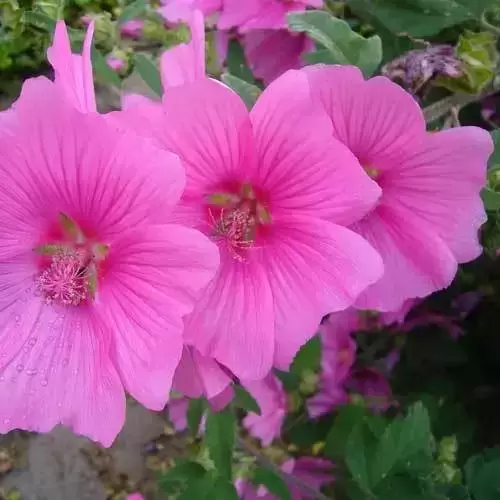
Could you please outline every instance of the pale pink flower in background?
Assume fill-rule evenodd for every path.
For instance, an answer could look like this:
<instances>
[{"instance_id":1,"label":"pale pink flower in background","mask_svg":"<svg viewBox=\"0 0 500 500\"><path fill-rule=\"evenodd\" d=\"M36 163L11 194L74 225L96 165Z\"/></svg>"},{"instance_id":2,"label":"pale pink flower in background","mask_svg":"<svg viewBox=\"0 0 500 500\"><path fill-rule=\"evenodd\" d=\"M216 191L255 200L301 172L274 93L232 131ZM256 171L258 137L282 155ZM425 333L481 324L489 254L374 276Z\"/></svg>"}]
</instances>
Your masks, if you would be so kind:
<instances>
[{"instance_id":1,"label":"pale pink flower in background","mask_svg":"<svg viewBox=\"0 0 500 500\"><path fill-rule=\"evenodd\" d=\"M126 496L126 500L145 500L143 495L137 491Z\"/></svg>"},{"instance_id":2,"label":"pale pink flower in background","mask_svg":"<svg viewBox=\"0 0 500 500\"><path fill-rule=\"evenodd\" d=\"M173 383L173 390L191 398L198 398L205 396L208 398L212 398L220 394L232 383L232 379L226 370L221 367L217 361L209 357L204 356L199 353L196 348L189 346L185 346L183 352L181 360L176 370Z\"/></svg>"},{"instance_id":3,"label":"pale pink flower in background","mask_svg":"<svg viewBox=\"0 0 500 500\"><path fill-rule=\"evenodd\" d=\"M221 83L207 79L171 88L163 95L163 109L135 106L118 117L145 135L153 137L167 149L179 154L187 168L188 184L175 219L203 231L219 243L222 263L219 272L199 301L195 312L186 319L186 341L196 347L203 355L215 358L238 377L246 381L262 379L274 365L285 370L300 347L314 334L318 324L325 314L348 308L367 285L376 281L382 273L380 258L364 240L345 227L356 221L372 208L379 195L378 187L364 173L359 164L347 149L333 139L329 119L311 102L307 77L300 72L290 71L271 84L260 97L250 114L237 94Z\"/></svg>"},{"instance_id":4,"label":"pale pink flower in background","mask_svg":"<svg viewBox=\"0 0 500 500\"><path fill-rule=\"evenodd\" d=\"M290 459L283 463L281 467L283 472L298 479L313 490L319 491L323 486L334 481L333 469L333 465L329 460L315 457L301 457L297 459ZM258 487L246 480L239 478L235 481L236 489L241 500L276 500L275 496L268 492L266 488L262 486ZM295 482L289 481L285 478L292 500L314 500L315 497L309 493L303 488L299 488Z\"/></svg>"},{"instance_id":5,"label":"pale pink flower in background","mask_svg":"<svg viewBox=\"0 0 500 500\"><path fill-rule=\"evenodd\" d=\"M449 285L455 276L458 264L475 259L482 251L478 238L478 230L486 219L480 192L486 181L486 162L493 149L492 140L488 132L476 127L459 127L435 133L427 133L422 111L411 95L385 77L376 77L365 81L360 71L356 67L315 65L303 70L309 77L315 96L329 114L333 129L332 137L343 142L356 156L368 175L373 178L382 189L382 198L369 214L350 227L370 241L383 257L385 269L383 277L360 296L355 305L361 309L393 311L401 307L406 299L426 296Z\"/></svg>"},{"instance_id":6,"label":"pale pink flower in background","mask_svg":"<svg viewBox=\"0 0 500 500\"><path fill-rule=\"evenodd\" d=\"M298 11L303 11L308 7L319 8L323 7L323 0L229 0L223 0L223 5L218 22L218 29L225 30L236 27L241 33L256 29L279 29L286 28L286 16L289 12Z\"/></svg>"},{"instance_id":7,"label":"pale pink flower in background","mask_svg":"<svg viewBox=\"0 0 500 500\"><path fill-rule=\"evenodd\" d=\"M365 405L375 413L380 413L386 410L394 404L391 387L386 377L378 370L374 368L363 367L355 370L351 373L349 378L345 384L346 389L353 394L364 397Z\"/></svg>"},{"instance_id":8,"label":"pale pink flower in background","mask_svg":"<svg viewBox=\"0 0 500 500\"><path fill-rule=\"evenodd\" d=\"M144 21L139 19L133 19L127 21L120 26L120 32L123 37L128 38L134 39L138 39L142 36L144 28Z\"/></svg>"},{"instance_id":9,"label":"pale pink flower in background","mask_svg":"<svg viewBox=\"0 0 500 500\"><path fill-rule=\"evenodd\" d=\"M182 396L184 397L171 397L168 403L166 408L168 415L170 421L177 432L181 432L188 429L187 415L189 404L190 398Z\"/></svg>"},{"instance_id":10,"label":"pale pink flower in background","mask_svg":"<svg viewBox=\"0 0 500 500\"><path fill-rule=\"evenodd\" d=\"M243 425L249 432L254 437L260 440L262 446L269 446L274 439L279 437L281 433L281 428L287 412L287 397L282 385L275 375L270 374L264 380L252 382L242 384L245 388L253 397L259 406L260 410L260 415L254 413L250 413L243 419Z\"/></svg>"},{"instance_id":11,"label":"pale pink flower in background","mask_svg":"<svg viewBox=\"0 0 500 500\"><path fill-rule=\"evenodd\" d=\"M270 83L275 79L288 70L301 68L304 64L302 57L305 53L311 52L314 48L314 43L310 38L303 34L294 34L285 29L278 30L259 30L251 31L242 36L241 40L249 66L255 77L263 80L266 85Z\"/></svg>"},{"instance_id":12,"label":"pale pink flower in background","mask_svg":"<svg viewBox=\"0 0 500 500\"><path fill-rule=\"evenodd\" d=\"M106 59L108 66L115 71L118 72L125 68L126 67L126 63L124 60L117 57L113 55L108 55Z\"/></svg>"},{"instance_id":13,"label":"pale pink flower in background","mask_svg":"<svg viewBox=\"0 0 500 500\"><path fill-rule=\"evenodd\" d=\"M322 346L320 382L317 394L307 400L307 409L310 416L316 418L330 412L338 406L348 402L348 396L344 387L345 382L355 361L357 347L352 335L360 326L359 312L352 307L344 311L332 314L320 325L319 332Z\"/></svg>"},{"instance_id":14,"label":"pale pink flower in background","mask_svg":"<svg viewBox=\"0 0 500 500\"><path fill-rule=\"evenodd\" d=\"M79 111L84 112L97 112L92 68L91 55L92 40L94 31L94 23L91 21L88 26L84 40L83 51L81 55L72 53L70 42L66 26L63 20L59 20L56 25L53 42L47 51L47 57L49 62L53 68L55 73L54 83L68 102Z\"/></svg>"},{"instance_id":15,"label":"pale pink flower in background","mask_svg":"<svg viewBox=\"0 0 500 500\"><path fill-rule=\"evenodd\" d=\"M2 271L0 348L0 432L4 433L17 428L45 433L60 423L107 446L111 444L123 425L125 409L125 390L148 408L158 410L164 407L182 350L183 317L190 312L199 292L213 276L218 263L218 248L198 231L169 223L170 214L185 186L185 175L178 157L127 131L118 129L97 113L81 113L62 98L58 86L43 77L26 81L20 97L14 105L15 125L8 135L0 135L0 213L2 220L0 239L0 267Z\"/></svg>"},{"instance_id":16,"label":"pale pink flower in background","mask_svg":"<svg viewBox=\"0 0 500 500\"><path fill-rule=\"evenodd\" d=\"M207 17L217 13L222 9L223 0L161 0L161 5L157 10L166 20L171 22L188 21L190 18L193 12L197 11L201 12L203 16Z\"/></svg>"}]
</instances>

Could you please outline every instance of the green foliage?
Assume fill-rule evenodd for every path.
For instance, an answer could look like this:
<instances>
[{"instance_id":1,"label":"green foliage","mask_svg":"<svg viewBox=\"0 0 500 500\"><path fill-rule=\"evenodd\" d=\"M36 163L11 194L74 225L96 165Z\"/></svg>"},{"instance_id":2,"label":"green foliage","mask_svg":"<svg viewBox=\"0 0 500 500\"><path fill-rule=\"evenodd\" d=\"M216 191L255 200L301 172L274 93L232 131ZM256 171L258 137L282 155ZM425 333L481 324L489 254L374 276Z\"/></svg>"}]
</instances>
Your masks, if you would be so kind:
<instances>
[{"instance_id":1,"label":"green foliage","mask_svg":"<svg viewBox=\"0 0 500 500\"><path fill-rule=\"evenodd\" d=\"M207 417L204 441L209 451L210 456L214 464L218 474L229 480L232 478L232 458L235 441L236 423L236 419L231 407L219 412L209 412Z\"/></svg>"},{"instance_id":2,"label":"green foliage","mask_svg":"<svg viewBox=\"0 0 500 500\"><path fill-rule=\"evenodd\" d=\"M379 36L375 35L369 38L365 38L351 29L350 25L346 21L339 19L324 11L305 11L307 12L289 13L288 18L288 23L290 30L305 33L320 45L319 50L307 58L312 63L322 62L332 64L354 65L359 67L366 76L371 76L382 60L382 42Z\"/></svg>"},{"instance_id":3,"label":"green foliage","mask_svg":"<svg viewBox=\"0 0 500 500\"><path fill-rule=\"evenodd\" d=\"M187 415L187 421L189 430L192 436L197 436L203 416L206 409L206 401L201 398L197 399L190 399L188 406Z\"/></svg>"},{"instance_id":4,"label":"green foliage","mask_svg":"<svg viewBox=\"0 0 500 500\"><path fill-rule=\"evenodd\" d=\"M148 5L147 0L135 0L127 5L123 10L117 20L119 26L130 20L134 19L141 18L146 11Z\"/></svg>"},{"instance_id":5,"label":"green foliage","mask_svg":"<svg viewBox=\"0 0 500 500\"><path fill-rule=\"evenodd\" d=\"M258 404L250 393L240 385L236 385L234 388L235 392L234 402L235 406L249 413L254 413L261 416L261 411Z\"/></svg>"},{"instance_id":6,"label":"green foliage","mask_svg":"<svg viewBox=\"0 0 500 500\"><path fill-rule=\"evenodd\" d=\"M153 92L155 92L158 96L162 96L163 90L160 75L156 65L152 59L145 54L139 53L136 54L134 59L135 67L136 71Z\"/></svg>"},{"instance_id":7,"label":"green foliage","mask_svg":"<svg viewBox=\"0 0 500 500\"><path fill-rule=\"evenodd\" d=\"M221 80L227 85L233 89L242 99L245 103L249 111L253 106L262 92L260 88L255 85L251 84L244 80L228 73L221 74Z\"/></svg>"},{"instance_id":8,"label":"green foliage","mask_svg":"<svg viewBox=\"0 0 500 500\"><path fill-rule=\"evenodd\" d=\"M495 212L500 210L500 130L497 130L490 133L494 144L494 150L489 160L488 169L489 167L488 176L488 186L484 188L481 194L486 210Z\"/></svg>"},{"instance_id":9,"label":"green foliage","mask_svg":"<svg viewBox=\"0 0 500 500\"><path fill-rule=\"evenodd\" d=\"M270 468L258 467L254 471L252 482L256 485L263 485L268 491L282 500L291 500L291 494L284 480Z\"/></svg>"}]
</instances>

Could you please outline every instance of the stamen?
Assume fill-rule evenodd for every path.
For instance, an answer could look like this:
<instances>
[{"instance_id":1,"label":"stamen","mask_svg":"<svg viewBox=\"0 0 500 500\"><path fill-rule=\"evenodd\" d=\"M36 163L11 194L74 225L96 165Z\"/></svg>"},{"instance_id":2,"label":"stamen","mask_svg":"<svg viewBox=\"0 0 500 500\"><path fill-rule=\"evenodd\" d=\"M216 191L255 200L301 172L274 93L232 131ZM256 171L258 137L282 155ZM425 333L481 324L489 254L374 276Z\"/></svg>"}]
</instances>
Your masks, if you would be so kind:
<instances>
[{"instance_id":1,"label":"stamen","mask_svg":"<svg viewBox=\"0 0 500 500\"><path fill-rule=\"evenodd\" d=\"M39 293L43 295L47 304L57 304L69 306L77 306L87 298L89 292L86 265L83 254L75 250L66 248L59 251L52 256L52 261L50 266L42 272L40 276L36 279L36 286Z\"/></svg>"}]
</instances>

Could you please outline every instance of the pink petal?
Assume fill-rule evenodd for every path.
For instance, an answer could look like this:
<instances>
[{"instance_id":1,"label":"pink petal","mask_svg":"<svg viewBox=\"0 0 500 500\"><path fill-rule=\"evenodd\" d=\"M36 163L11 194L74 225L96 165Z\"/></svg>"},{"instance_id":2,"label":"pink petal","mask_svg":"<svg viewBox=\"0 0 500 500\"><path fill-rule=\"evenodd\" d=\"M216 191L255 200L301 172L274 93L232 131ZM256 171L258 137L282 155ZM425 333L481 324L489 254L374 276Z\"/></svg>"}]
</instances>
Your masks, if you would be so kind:
<instances>
[{"instance_id":1,"label":"pink petal","mask_svg":"<svg viewBox=\"0 0 500 500\"><path fill-rule=\"evenodd\" d=\"M16 301L11 307L2 310L0 341L2 348L0 362L0 432L5 433L17 428L38 432L47 432L59 424L70 427L75 433L84 435L106 446L110 446L123 425L125 416L125 396L119 377L109 357L110 347L110 334L88 308L60 309L43 305L39 297L32 296L32 292L28 288L25 299Z\"/></svg>"},{"instance_id":2,"label":"pink petal","mask_svg":"<svg viewBox=\"0 0 500 500\"><path fill-rule=\"evenodd\" d=\"M188 183L187 192L195 191L204 195L214 189L219 189L220 182L229 179L235 180L234 176L242 178L245 174L245 169L251 160L253 147L252 132L247 110L243 102L236 93L221 83L208 79L172 88L163 96L163 107L165 114L162 139L165 147L179 155L182 159L187 171Z\"/></svg>"},{"instance_id":3,"label":"pink petal","mask_svg":"<svg viewBox=\"0 0 500 500\"><path fill-rule=\"evenodd\" d=\"M213 411L218 412L222 410L234 399L235 393L232 385L228 385L224 390L215 396L214 396L208 400L210 407Z\"/></svg>"},{"instance_id":4,"label":"pink petal","mask_svg":"<svg viewBox=\"0 0 500 500\"><path fill-rule=\"evenodd\" d=\"M96 112L96 106L91 57L92 40L94 29L94 24L92 21L88 26L84 42L82 55L76 55L72 53L68 34L64 21L61 20L57 22L52 46L47 51L47 57L55 72L55 82L69 102L78 110L84 112Z\"/></svg>"},{"instance_id":5,"label":"pink petal","mask_svg":"<svg viewBox=\"0 0 500 500\"><path fill-rule=\"evenodd\" d=\"M332 122L334 130L334 136L346 145L357 157L363 166L386 171L399 165L400 156L410 146L424 140L426 128L421 109L411 95L385 77L376 77L364 82L362 74L357 68L350 66L334 66L314 65L305 69L310 80L314 95L322 103Z\"/></svg>"},{"instance_id":6,"label":"pink petal","mask_svg":"<svg viewBox=\"0 0 500 500\"><path fill-rule=\"evenodd\" d=\"M136 106L152 104L154 101L142 95L133 93L123 93L121 97L121 104L122 110L128 110Z\"/></svg>"},{"instance_id":7,"label":"pink petal","mask_svg":"<svg viewBox=\"0 0 500 500\"><path fill-rule=\"evenodd\" d=\"M180 398L171 398L169 402L167 407L169 418L176 431L180 432L188 429L187 414L189 403L189 399L185 397Z\"/></svg>"},{"instance_id":8,"label":"pink petal","mask_svg":"<svg viewBox=\"0 0 500 500\"><path fill-rule=\"evenodd\" d=\"M150 409L161 410L166 403L175 370L181 358L182 348L183 317L192 311L197 296L213 276L218 263L218 248L198 231L174 225L149 226L135 232L129 232L113 244L105 277L98 291L99 315L113 333L116 347L116 356L119 372L126 388L136 399Z\"/></svg>"},{"instance_id":9,"label":"pink petal","mask_svg":"<svg viewBox=\"0 0 500 500\"><path fill-rule=\"evenodd\" d=\"M384 181L384 195L389 203L398 205L407 218L420 220L426 223L429 229L436 231L449 247L459 262L466 262L472 260L482 253L482 249L478 239L479 228L487 219L479 193L486 183L486 165L493 148L491 137L486 131L476 127L460 127L433 134L429 134L423 144L409 152L406 158L402 158L397 171L392 171Z\"/></svg>"},{"instance_id":10,"label":"pink petal","mask_svg":"<svg viewBox=\"0 0 500 500\"><path fill-rule=\"evenodd\" d=\"M221 265L217 276L206 289L193 314L186 319L185 333L187 341L195 346L204 354L215 358L240 378L247 380L258 380L267 375L272 366L274 347L274 327L273 300L265 270L260 263L253 260L239 262L224 253L221 257Z\"/></svg>"},{"instance_id":11,"label":"pink petal","mask_svg":"<svg viewBox=\"0 0 500 500\"><path fill-rule=\"evenodd\" d=\"M380 205L373 213L351 228L367 239L384 258L384 274L380 280L359 297L355 306L362 309L385 311L393 311L401 307L406 299L426 296L435 291L449 286L457 271L457 261L443 240L422 221L408 219L405 214L386 205Z\"/></svg>"},{"instance_id":12,"label":"pink petal","mask_svg":"<svg viewBox=\"0 0 500 500\"><path fill-rule=\"evenodd\" d=\"M310 38L302 34L294 34L285 29L279 30L253 30L244 35L242 42L247 60L254 75L268 85L274 80L287 71L291 69L297 69L303 66L302 55L314 48L314 44Z\"/></svg>"},{"instance_id":13,"label":"pink petal","mask_svg":"<svg viewBox=\"0 0 500 500\"><path fill-rule=\"evenodd\" d=\"M202 355L194 348L189 346L185 346L182 354L182 358L175 372L175 376L173 384L173 389L191 398L198 398L204 396L208 398L212 398L218 395L231 384L231 379L228 375L213 358L207 357Z\"/></svg>"},{"instance_id":14,"label":"pink petal","mask_svg":"<svg viewBox=\"0 0 500 500\"><path fill-rule=\"evenodd\" d=\"M360 219L372 208L380 194L380 189L365 173L356 159L346 147L331 137L331 124L323 110L312 104L306 75L299 71L290 71L271 84L261 96L250 113L255 132L255 142L258 153L256 180L270 195L270 202L273 218L283 217L291 212L326 218L336 223L347 224Z\"/></svg>"},{"instance_id":15,"label":"pink petal","mask_svg":"<svg viewBox=\"0 0 500 500\"><path fill-rule=\"evenodd\" d=\"M205 78L205 30L203 14L199 11L194 11L189 18L189 24L191 31L191 39L189 43L185 44L181 44L163 52L160 59L161 77L164 90L166 90L170 87L193 82L199 79Z\"/></svg>"},{"instance_id":16,"label":"pink petal","mask_svg":"<svg viewBox=\"0 0 500 500\"><path fill-rule=\"evenodd\" d=\"M260 13L262 1L260 0L246 0L245 2L241 2L241 0L224 0L222 11L219 16L218 23L218 30L227 30L234 27L239 27L253 17Z\"/></svg>"},{"instance_id":17,"label":"pink petal","mask_svg":"<svg viewBox=\"0 0 500 500\"><path fill-rule=\"evenodd\" d=\"M380 278L383 270L382 260L375 250L363 239L346 228L313 218L295 216L275 224L275 240L270 245L271 251L265 253L264 262L273 295L276 324L275 367L282 369L286 369L301 346L314 335L323 316L331 312L343 310L352 305L360 293Z\"/></svg>"}]
</instances>

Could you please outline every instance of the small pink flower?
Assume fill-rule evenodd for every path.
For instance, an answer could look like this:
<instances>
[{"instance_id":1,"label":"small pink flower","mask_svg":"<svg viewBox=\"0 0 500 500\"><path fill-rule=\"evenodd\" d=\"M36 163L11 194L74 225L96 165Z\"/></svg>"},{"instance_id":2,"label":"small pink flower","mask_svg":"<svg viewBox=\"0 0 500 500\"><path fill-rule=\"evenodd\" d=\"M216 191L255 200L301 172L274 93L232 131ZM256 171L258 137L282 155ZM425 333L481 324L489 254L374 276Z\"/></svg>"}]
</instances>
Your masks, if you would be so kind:
<instances>
[{"instance_id":1,"label":"small pink flower","mask_svg":"<svg viewBox=\"0 0 500 500\"><path fill-rule=\"evenodd\" d=\"M344 384L354 363L356 352L356 344L350 335L357 330L359 323L358 310L350 308L345 311L329 315L325 322L321 324L319 331L322 343L321 375L318 393L307 401L308 412L311 417L315 418L330 412L339 405L344 404L348 401L348 396L344 388Z\"/></svg>"},{"instance_id":2,"label":"small pink flower","mask_svg":"<svg viewBox=\"0 0 500 500\"><path fill-rule=\"evenodd\" d=\"M169 401L166 408L168 413L169 419L173 426L176 431L181 432L188 429L187 413L189 405L189 398L185 397L172 397Z\"/></svg>"},{"instance_id":3,"label":"small pink flower","mask_svg":"<svg viewBox=\"0 0 500 500\"><path fill-rule=\"evenodd\" d=\"M263 81L267 85L282 74L291 69L300 69L304 64L302 57L304 54L314 49L314 43L310 38L303 34L294 34L285 29L277 30L260 30L250 31L242 37L242 43L248 63L254 75Z\"/></svg>"},{"instance_id":4,"label":"small pink flower","mask_svg":"<svg viewBox=\"0 0 500 500\"><path fill-rule=\"evenodd\" d=\"M111 69L112 69L117 72L118 72L125 68L126 67L126 63L124 60L117 57L113 55L108 55L106 59L107 62Z\"/></svg>"},{"instance_id":5,"label":"small pink flower","mask_svg":"<svg viewBox=\"0 0 500 500\"><path fill-rule=\"evenodd\" d=\"M143 495L142 494L138 492L135 492L128 495L127 495L125 500L145 500Z\"/></svg>"},{"instance_id":6,"label":"small pink flower","mask_svg":"<svg viewBox=\"0 0 500 500\"><path fill-rule=\"evenodd\" d=\"M218 260L217 247L198 231L169 223L171 210L183 191L185 180L183 168L178 158L129 131L119 130L97 113L81 113L62 97L58 86L43 77L25 81L21 95L12 109L15 119L8 134L0 133L0 213L2 217L2 233L0 237L0 266L3 270L0 342L0 432L4 433L17 428L45 433L60 423L107 446L112 443L123 424L125 408L125 389L148 408L159 410L164 407L182 350L183 317L190 312L199 292L213 276Z\"/></svg>"},{"instance_id":7,"label":"small pink flower","mask_svg":"<svg viewBox=\"0 0 500 500\"><path fill-rule=\"evenodd\" d=\"M386 378L377 370L373 368L361 368L354 371L350 376L345 385L348 390L352 393L359 395L363 397L368 408L370 408L373 412L378 413L385 411L393 404L391 387Z\"/></svg>"},{"instance_id":8,"label":"small pink flower","mask_svg":"<svg viewBox=\"0 0 500 500\"><path fill-rule=\"evenodd\" d=\"M243 33L255 29L281 29L286 28L286 16L289 12L305 10L308 7L321 8L323 5L323 0L247 0L243 1L240 0L223 0L223 7L219 18L218 25L219 29L225 30L236 27Z\"/></svg>"},{"instance_id":9,"label":"small pink flower","mask_svg":"<svg viewBox=\"0 0 500 500\"><path fill-rule=\"evenodd\" d=\"M327 116L311 102L307 77L301 73L292 70L268 86L249 114L242 100L224 84L208 79L170 88L164 94L162 107L137 106L120 116L141 133L153 137L167 149L176 152L187 166L188 184L175 219L205 232L219 245L222 263L218 274L199 301L195 312L186 319L186 341L196 347L202 354L216 359L242 380L257 380L266 376L274 363L279 368L287 368L297 351L314 333L320 320L326 313L348 308L362 291L381 276L382 268L378 254L361 238L344 227L364 216L377 200L379 191L348 150L334 141Z\"/></svg>"},{"instance_id":10,"label":"small pink flower","mask_svg":"<svg viewBox=\"0 0 500 500\"><path fill-rule=\"evenodd\" d=\"M128 38L134 39L138 39L142 36L144 28L144 21L139 19L134 19L127 21L120 26L120 32L123 37Z\"/></svg>"},{"instance_id":11,"label":"small pink flower","mask_svg":"<svg viewBox=\"0 0 500 500\"><path fill-rule=\"evenodd\" d=\"M253 396L260 408L260 415L249 413L244 419L243 424L252 436L258 438L263 446L268 446L276 438L280 436L281 432L281 428L287 412L287 399L281 383L274 375L270 374L264 380L247 383L242 384L249 393Z\"/></svg>"},{"instance_id":12,"label":"small pink flower","mask_svg":"<svg viewBox=\"0 0 500 500\"><path fill-rule=\"evenodd\" d=\"M232 382L232 380L228 373L213 359L202 355L193 347L185 345L181 360L176 370L173 383L173 389L178 392L191 398L198 398L205 396L208 398L212 398L223 392Z\"/></svg>"},{"instance_id":13,"label":"small pink flower","mask_svg":"<svg viewBox=\"0 0 500 500\"><path fill-rule=\"evenodd\" d=\"M393 311L401 307L406 299L424 297L437 290L447 287L455 276L458 264L475 259L482 251L478 238L478 230L486 218L480 192L486 181L486 162L493 149L491 137L486 131L476 127L459 127L435 133L427 133L422 111L411 95L385 77L376 77L365 81L360 71L353 67L316 65L302 70L308 75L315 95L329 115L333 128L333 137L343 143L354 153L368 175L375 180L382 190L382 197L368 215L350 227L376 246L384 260L385 270L382 279L367 289L356 302L356 306L362 309Z\"/></svg>"}]
</instances>

